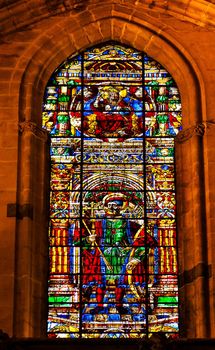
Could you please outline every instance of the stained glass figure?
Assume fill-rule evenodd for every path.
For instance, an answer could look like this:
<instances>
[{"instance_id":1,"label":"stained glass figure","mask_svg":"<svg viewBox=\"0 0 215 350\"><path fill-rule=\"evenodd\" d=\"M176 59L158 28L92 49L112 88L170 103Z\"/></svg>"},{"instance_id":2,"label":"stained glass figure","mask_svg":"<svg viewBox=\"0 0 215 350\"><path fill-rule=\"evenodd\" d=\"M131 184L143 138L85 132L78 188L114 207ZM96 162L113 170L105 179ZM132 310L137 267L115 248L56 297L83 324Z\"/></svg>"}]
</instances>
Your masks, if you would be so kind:
<instances>
[{"instance_id":1,"label":"stained glass figure","mask_svg":"<svg viewBox=\"0 0 215 350\"><path fill-rule=\"evenodd\" d=\"M171 75L157 62L143 53L117 43L108 43L87 50L75 57L69 57L53 74L46 87L43 106L42 125L50 133L51 143L50 151L51 157L49 245L49 294L48 336L54 338L132 338L149 337L155 332L163 332L168 336L178 336L178 303L177 256L174 145L174 137L181 128L181 104L179 91Z\"/></svg>"}]
</instances>

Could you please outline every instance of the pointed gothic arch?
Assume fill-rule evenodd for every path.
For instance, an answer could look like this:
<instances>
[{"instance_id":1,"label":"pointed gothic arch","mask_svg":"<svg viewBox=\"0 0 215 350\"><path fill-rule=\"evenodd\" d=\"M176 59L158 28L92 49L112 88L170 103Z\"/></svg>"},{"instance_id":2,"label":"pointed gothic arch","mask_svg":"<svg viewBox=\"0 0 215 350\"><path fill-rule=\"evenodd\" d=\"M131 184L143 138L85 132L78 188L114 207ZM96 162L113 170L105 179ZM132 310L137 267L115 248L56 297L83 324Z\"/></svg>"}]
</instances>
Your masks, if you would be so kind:
<instances>
[{"instance_id":1,"label":"pointed gothic arch","mask_svg":"<svg viewBox=\"0 0 215 350\"><path fill-rule=\"evenodd\" d=\"M22 82L22 97L20 101L20 118L21 126L19 184L18 197L20 205L30 204L30 208L24 220L19 219L17 223L17 249L16 300L15 326L14 333L27 336L45 334L46 320L45 282L47 255L46 249L47 245L47 218L44 210L47 206L47 194L48 184L46 180L47 168L46 133L40 129L41 122L39 119L41 114L40 107L42 102L43 92L47 81L53 70L57 66L72 52L76 52L89 46L89 42L85 40L79 45L74 46L68 37L67 42L63 39L57 54L53 44L50 51L42 56L40 54L41 47L29 61ZM199 74L192 59L182 50L164 34L159 37L152 29L149 30L138 24L138 27L121 19L106 19L106 25L114 26L113 34L104 34L102 39L97 31L93 43L112 38L123 43L128 43L139 50L143 49L168 69L176 81L181 93L184 112L188 117L186 126L195 124L202 120L200 100L204 102L204 87ZM205 247L201 243L204 239L202 235L201 222L202 213L200 197L200 184L193 190L192 181L185 188L183 180L187 176L183 164L192 163L192 173L196 173L201 157L200 138L191 138L185 146L179 146L176 163L181 180L178 186L179 211L179 234L182 238L179 247L179 263L180 271L189 270L200 261L206 262L203 249ZM199 294L205 287L204 278L192 280L192 287L182 283L181 291L185 294L185 299L181 309L189 319L189 324L186 333L201 336L207 334L207 323L203 322L205 311L206 297L201 298L201 306L195 297L193 304L194 289ZM193 254L183 239L184 235L189 238L190 227L197 232L195 239L200 248ZM188 218L186 211L186 204L190 197L193 192L192 203L196 202L196 217L194 221L192 213ZM131 36L135 37L135 45L122 33L117 32L121 26L121 22L127 25ZM31 250L28 242L26 245L26 235L31 230L32 234ZM23 266L21 262L25 255L30 263L30 268ZM198 321L190 307L191 303L193 309L199 308L199 316ZM77 34L76 43L81 34L81 29L76 31L73 35ZM34 162L25 162L28 158L34 154ZM25 289L23 287L23 275L27 276ZM34 217L31 216L31 207L34 203ZM36 169L37 169L37 179L32 180ZM44 36L43 46L48 45ZM25 172L27 175L26 179L21 175ZM42 191L38 193L38 183ZM201 183L201 178L197 178L197 182ZM136 28L140 29L137 35ZM39 157L38 152L44 156ZM26 248L22 250L23 243ZM37 232L41 232L38 238ZM190 208L195 206L189 204ZM201 100L197 97L201 95ZM57 33L61 38L61 34Z\"/></svg>"}]
</instances>

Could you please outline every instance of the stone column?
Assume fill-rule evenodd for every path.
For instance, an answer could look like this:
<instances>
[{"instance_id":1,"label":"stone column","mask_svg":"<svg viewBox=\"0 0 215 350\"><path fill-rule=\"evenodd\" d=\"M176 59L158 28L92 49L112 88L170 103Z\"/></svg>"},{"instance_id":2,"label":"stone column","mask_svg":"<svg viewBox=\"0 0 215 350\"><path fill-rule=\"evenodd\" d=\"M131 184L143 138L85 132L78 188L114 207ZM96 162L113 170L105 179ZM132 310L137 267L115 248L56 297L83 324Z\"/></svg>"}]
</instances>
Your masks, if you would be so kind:
<instances>
[{"instance_id":1,"label":"stone column","mask_svg":"<svg viewBox=\"0 0 215 350\"><path fill-rule=\"evenodd\" d=\"M46 131L35 124L31 122L24 122L19 124L20 133L19 152L18 187L16 211L17 222L16 231L15 281L14 329L14 335L18 337L38 337L45 334L46 330L47 280L48 258L48 221L49 175L49 168L50 168L48 151L49 147L48 135Z\"/></svg>"},{"instance_id":2,"label":"stone column","mask_svg":"<svg viewBox=\"0 0 215 350\"><path fill-rule=\"evenodd\" d=\"M210 312L208 315L210 322L210 337L215 338L215 120L211 120L204 123L205 130L204 139L203 137L204 145L204 154L205 176L205 197L206 199L205 212L207 220L205 224L206 231L207 235L207 241L208 263L208 271L209 295L207 304Z\"/></svg>"},{"instance_id":3,"label":"stone column","mask_svg":"<svg viewBox=\"0 0 215 350\"><path fill-rule=\"evenodd\" d=\"M181 313L181 326L182 336L193 338L195 337L202 338L210 336L209 303L209 280L210 268L208 264L207 245L206 213L205 192L205 174L204 151L204 142L205 124L202 123L186 129L179 133L176 139L176 166L177 198L178 243L179 249L179 275L180 299L179 301Z\"/></svg>"}]
</instances>

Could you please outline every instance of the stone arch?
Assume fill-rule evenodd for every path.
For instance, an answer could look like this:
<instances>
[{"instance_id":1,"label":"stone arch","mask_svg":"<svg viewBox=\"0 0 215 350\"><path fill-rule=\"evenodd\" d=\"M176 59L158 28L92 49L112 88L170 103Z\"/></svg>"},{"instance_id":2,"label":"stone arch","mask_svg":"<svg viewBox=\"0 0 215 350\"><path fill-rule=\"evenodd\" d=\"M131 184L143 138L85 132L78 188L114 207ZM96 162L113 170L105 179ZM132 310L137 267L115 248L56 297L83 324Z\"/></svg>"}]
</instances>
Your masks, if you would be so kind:
<instances>
[{"instance_id":1,"label":"stone arch","mask_svg":"<svg viewBox=\"0 0 215 350\"><path fill-rule=\"evenodd\" d=\"M88 11L90 15L95 9L106 14L107 11L118 11L125 14L127 18L131 18L137 16L137 18L144 18L146 11L156 15L165 14L196 24L202 27L214 26L214 13L213 0L193 0L191 1L183 0L176 4L174 0L164 0L156 1L150 0L142 2L140 1L130 0L128 4L124 0L114 1L115 0L110 1L106 4L102 3L98 0L91 1L89 0L54 0L50 3L45 0L41 0L39 4L36 0L33 0L30 4L23 1L20 7L20 3L12 3L12 1L8 0L7 4L2 6L5 10L2 26L3 32L6 34L12 33L18 29L37 23L52 16L70 14L76 14L78 12ZM33 11L34 16L31 16Z\"/></svg>"},{"instance_id":2,"label":"stone arch","mask_svg":"<svg viewBox=\"0 0 215 350\"><path fill-rule=\"evenodd\" d=\"M20 134L18 188L18 203L28 213L17 220L16 235L17 252L16 261L16 266L14 334L18 336L40 336L45 333L46 311L46 299L47 230L47 219L46 215L48 188L48 157L47 153L48 145L46 132L40 129L41 108L44 89L49 78L56 67L70 55L86 48L111 39L131 46L152 56L168 70L175 80L179 88L182 98L184 121L184 128L193 127L205 119L205 106L204 85L199 71L194 61L182 47L162 28L157 28L152 24L138 19L130 21L124 17L123 13L113 16L99 19L85 18L83 25L77 19L75 31L70 19L62 19L58 25L53 26L37 39L17 64L16 68L25 67L20 90L19 110L20 122ZM178 193L179 263L181 278L182 322L189 321L185 326L185 335L192 337L205 337L209 335L209 328L205 320L208 290L205 279L201 272L192 280L187 282L185 271L191 271L199 264L207 267L206 241L202 224L204 203L204 197L201 191L201 183L204 179L201 138L193 137L185 144L179 144L176 159L178 175ZM195 251L190 249L192 242L190 231L194 232ZM191 173L190 179L186 178L188 165ZM24 265L22 261L28 261L29 265Z\"/></svg>"},{"instance_id":3,"label":"stone arch","mask_svg":"<svg viewBox=\"0 0 215 350\"><path fill-rule=\"evenodd\" d=\"M47 81L52 73L68 56L76 53L96 44L110 40L115 40L132 46L139 50L145 51L149 55L156 59L173 75L181 92L183 101L184 108L190 108L190 110L184 110L184 114L190 116L185 122L186 127L191 124L205 119L205 116L200 117L199 109L201 109L201 115L205 113L204 102L204 86L201 74L194 60L178 42L163 29L145 21L136 18L132 21L124 17L124 13L117 13L114 17L102 17L95 21L90 18L84 22L84 26L80 26L81 18L74 30L69 19L60 22L59 25L53 26L44 34L38 38L21 58L17 64L16 68L25 66L25 70L22 78L20 100L20 121L25 120L30 120L37 123L36 119L39 114L37 109L32 112L31 108L32 102L29 98L35 95L34 90L40 93L38 97L41 101L37 105L41 106L43 92ZM198 101L198 106L191 106L192 100L188 102L186 99L190 90L190 86L195 86L192 92L192 97L194 101ZM59 29L57 34L52 32ZM191 112L192 108L196 113Z\"/></svg>"}]
</instances>

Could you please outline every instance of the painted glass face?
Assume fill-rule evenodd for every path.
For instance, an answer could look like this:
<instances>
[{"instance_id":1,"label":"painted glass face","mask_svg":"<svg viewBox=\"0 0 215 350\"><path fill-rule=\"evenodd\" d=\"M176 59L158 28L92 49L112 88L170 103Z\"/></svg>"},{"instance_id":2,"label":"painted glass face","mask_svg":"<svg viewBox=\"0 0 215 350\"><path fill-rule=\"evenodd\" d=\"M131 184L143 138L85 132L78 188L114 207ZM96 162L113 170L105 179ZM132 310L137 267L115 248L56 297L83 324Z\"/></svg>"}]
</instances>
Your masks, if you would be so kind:
<instances>
[{"instance_id":1,"label":"painted glass face","mask_svg":"<svg viewBox=\"0 0 215 350\"><path fill-rule=\"evenodd\" d=\"M47 85L44 98L43 111L43 127L49 131L51 139L50 221L49 226L49 296L48 337L59 338L138 338L150 335L155 332L163 332L169 336L176 337L178 333L178 296L177 273L175 180L174 163L174 137L181 128L181 103L178 88L169 73L157 62L143 53L115 43L108 43L88 50L76 57L70 57L55 71Z\"/></svg>"}]
</instances>

